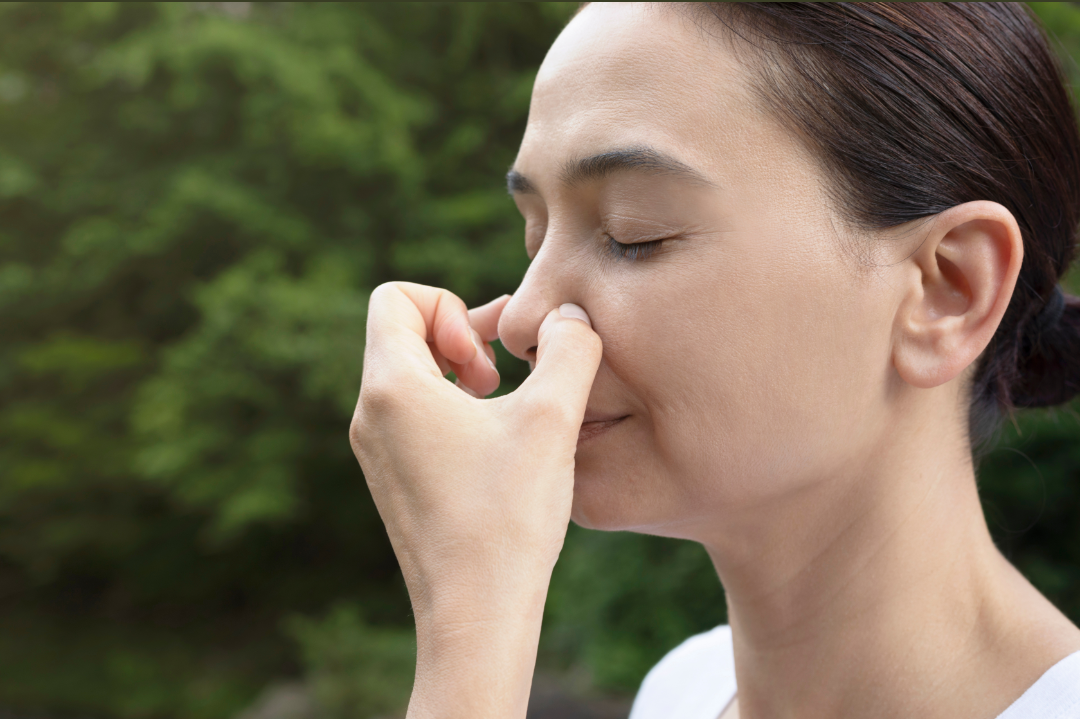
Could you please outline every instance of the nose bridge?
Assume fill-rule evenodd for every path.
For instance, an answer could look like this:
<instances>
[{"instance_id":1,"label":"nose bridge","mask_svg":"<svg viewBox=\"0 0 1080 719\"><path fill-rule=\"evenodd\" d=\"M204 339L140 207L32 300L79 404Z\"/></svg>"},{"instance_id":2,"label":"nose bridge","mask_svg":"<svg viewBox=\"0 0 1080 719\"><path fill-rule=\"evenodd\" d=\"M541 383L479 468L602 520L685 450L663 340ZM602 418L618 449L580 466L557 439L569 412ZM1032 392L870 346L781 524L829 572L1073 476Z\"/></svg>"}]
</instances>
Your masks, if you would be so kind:
<instances>
[{"instance_id":1,"label":"nose bridge","mask_svg":"<svg viewBox=\"0 0 1080 719\"><path fill-rule=\"evenodd\" d=\"M582 303L579 291L583 279L576 276L582 264L573 260L571 252L557 240L549 229L548 234L509 303L504 309L499 322L499 335L504 347L516 357L528 361L535 360L535 349L540 325L550 310L568 302Z\"/></svg>"}]
</instances>

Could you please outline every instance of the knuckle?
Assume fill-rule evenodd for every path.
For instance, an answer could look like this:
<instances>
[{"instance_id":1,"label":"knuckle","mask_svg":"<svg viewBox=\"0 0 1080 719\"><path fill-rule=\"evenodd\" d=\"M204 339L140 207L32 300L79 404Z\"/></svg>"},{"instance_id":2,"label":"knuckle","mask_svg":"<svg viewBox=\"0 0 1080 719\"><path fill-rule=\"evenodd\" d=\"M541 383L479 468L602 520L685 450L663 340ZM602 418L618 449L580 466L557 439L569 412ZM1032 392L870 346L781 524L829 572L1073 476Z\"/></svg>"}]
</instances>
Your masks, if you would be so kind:
<instances>
[{"instance_id":1,"label":"knuckle","mask_svg":"<svg viewBox=\"0 0 1080 719\"><path fill-rule=\"evenodd\" d=\"M370 381L362 384L358 400L349 428L350 444L356 457L363 467L383 454L385 442L393 427L398 424L403 407L403 403L400 391L390 382L382 381Z\"/></svg>"},{"instance_id":2,"label":"knuckle","mask_svg":"<svg viewBox=\"0 0 1080 719\"><path fill-rule=\"evenodd\" d=\"M416 405L418 399L424 392L424 378L399 367L380 367L379 371L366 374L362 380L358 399L352 422L352 432L361 439L375 432L384 431L393 423L401 421L408 412L411 405Z\"/></svg>"},{"instance_id":3,"label":"knuckle","mask_svg":"<svg viewBox=\"0 0 1080 719\"><path fill-rule=\"evenodd\" d=\"M391 383L382 381L369 381L362 384L358 403L357 412L354 418L354 424L358 421L378 420L392 413L397 403L397 393L391 387Z\"/></svg>"},{"instance_id":4,"label":"knuckle","mask_svg":"<svg viewBox=\"0 0 1080 719\"><path fill-rule=\"evenodd\" d=\"M378 417L385 412L384 400L373 399L370 392L362 391L349 428L350 443L358 457L371 440L375 429L378 425Z\"/></svg>"},{"instance_id":5,"label":"knuckle","mask_svg":"<svg viewBox=\"0 0 1080 719\"><path fill-rule=\"evenodd\" d=\"M364 449L366 445L367 433L365 424L361 412L357 411L354 415L350 424L349 431L350 444L354 453L358 459L364 454Z\"/></svg>"}]
</instances>

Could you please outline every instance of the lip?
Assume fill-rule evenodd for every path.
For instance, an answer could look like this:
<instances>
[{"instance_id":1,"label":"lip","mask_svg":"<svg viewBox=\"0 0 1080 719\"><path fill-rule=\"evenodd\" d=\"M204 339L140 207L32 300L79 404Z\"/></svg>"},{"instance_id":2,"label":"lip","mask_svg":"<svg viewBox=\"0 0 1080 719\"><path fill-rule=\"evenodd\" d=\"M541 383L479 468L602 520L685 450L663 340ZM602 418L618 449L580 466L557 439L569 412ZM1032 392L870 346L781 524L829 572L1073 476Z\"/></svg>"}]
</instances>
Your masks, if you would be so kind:
<instances>
[{"instance_id":1,"label":"lip","mask_svg":"<svg viewBox=\"0 0 1080 719\"><path fill-rule=\"evenodd\" d=\"M630 416L628 415L604 415L589 413L587 412L579 430L578 442L586 441L594 438L614 427Z\"/></svg>"},{"instance_id":2,"label":"lip","mask_svg":"<svg viewBox=\"0 0 1080 719\"><path fill-rule=\"evenodd\" d=\"M630 415L621 415L616 412L600 412L586 408L583 419L583 424L601 422L605 422L623 419Z\"/></svg>"}]
</instances>

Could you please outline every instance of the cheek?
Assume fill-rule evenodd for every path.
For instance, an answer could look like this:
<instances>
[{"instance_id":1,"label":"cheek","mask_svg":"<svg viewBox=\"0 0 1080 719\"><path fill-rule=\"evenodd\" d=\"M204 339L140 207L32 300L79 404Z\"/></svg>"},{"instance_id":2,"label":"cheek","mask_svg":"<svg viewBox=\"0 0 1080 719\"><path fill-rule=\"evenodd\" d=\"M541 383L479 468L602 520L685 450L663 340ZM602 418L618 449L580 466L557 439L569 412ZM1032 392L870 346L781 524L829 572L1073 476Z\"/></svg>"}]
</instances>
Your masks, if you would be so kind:
<instances>
[{"instance_id":1,"label":"cheek","mask_svg":"<svg viewBox=\"0 0 1080 719\"><path fill-rule=\"evenodd\" d=\"M715 300L691 322L668 340L677 359L663 395L653 399L657 432L670 447L671 462L681 472L697 474L701 492L719 491L728 500L760 500L772 493L789 491L794 485L814 480L833 467L861 438L877 382L883 382L888 357L875 356L872 324L866 314L830 283L818 282L817 277L836 277L836 268L827 274L790 272L727 278L714 289Z\"/></svg>"},{"instance_id":2,"label":"cheek","mask_svg":"<svg viewBox=\"0 0 1080 719\"><path fill-rule=\"evenodd\" d=\"M664 522L689 519L694 513L767 500L844 465L873 424L874 383L884 383L888 360L882 326L862 310L860 298L840 295L833 285L814 279L838 273L753 273L745 262L739 274L716 267L641 284L639 293L610 291L604 322L605 361L595 392L620 395L634 406L635 425L579 457L579 485L575 492L575 520L602 528L649 526L660 534Z\"/></svg>"},{"instance_id":3,"label":"cheek","mask_svg":"<svg viewBox=\"0 0 1080 719\"><path fill-rule=\"evenodd\" d=\"M663 283L644 281L628 272L633 281L607 281L592 288L598 292L588 308L604 344L603 360L593 385L589 406L602 411L626 413L631 417L609 433L580 446L577 454L573 520L585 527L614 530L653 524L660 518L678 515L682 510L677 482L672 483L662 429L656 425L656 409L680 394L689 370L672 341L679 336L665 328L677 298L664 296Z\"/></svg>"}]
</instances>

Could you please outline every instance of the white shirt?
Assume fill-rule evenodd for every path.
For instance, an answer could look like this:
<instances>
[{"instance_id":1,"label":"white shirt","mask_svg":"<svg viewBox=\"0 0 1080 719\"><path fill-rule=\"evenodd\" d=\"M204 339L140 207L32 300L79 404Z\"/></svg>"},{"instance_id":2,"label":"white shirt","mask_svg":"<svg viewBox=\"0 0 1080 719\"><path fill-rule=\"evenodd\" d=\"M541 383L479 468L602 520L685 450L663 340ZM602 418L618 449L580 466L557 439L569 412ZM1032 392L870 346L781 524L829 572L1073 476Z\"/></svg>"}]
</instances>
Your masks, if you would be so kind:
<instances>
[{"instance_id":1,"label":"white shirt","mask_svg":"<svg viewBox=\"0 0 1080 719\"><path fill-rule=\"evenodd\" d=\"M692 636L667 654L646 676L634 701L629 719L717 719L734 697L737 689L730 626L722 625L708 632ZM1048 670L1028 690L1000 715L997 719L1080 719L1080 651L1063 659Z\"/></svg>"}]
</instances>

